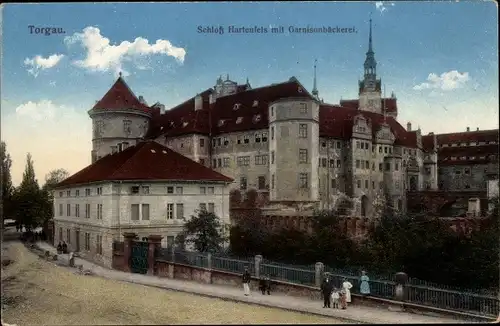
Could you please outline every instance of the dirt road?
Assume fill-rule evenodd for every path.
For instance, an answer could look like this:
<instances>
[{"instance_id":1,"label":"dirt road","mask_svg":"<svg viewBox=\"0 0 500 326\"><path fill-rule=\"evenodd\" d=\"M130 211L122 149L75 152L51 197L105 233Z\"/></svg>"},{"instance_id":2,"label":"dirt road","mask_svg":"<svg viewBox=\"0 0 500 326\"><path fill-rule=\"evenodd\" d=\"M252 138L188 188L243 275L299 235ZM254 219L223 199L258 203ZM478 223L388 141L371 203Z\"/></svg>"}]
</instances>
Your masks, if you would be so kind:
<instances>
[{"instance_id":1,"label":"dirt road","mask_svg":"<svg viewBox=\"0 0 500 326\"><path fill-rule=\"evenodd\" d=\"M29 251L19 242L3 243L2 252L2 306L2 319L5 323L21 325L51 325L160 324L239 324L306 323L335 324L344 322L330 318L308 315L241 303L237 303L116 281L75 274L71 270L57 266L40 258ZM13 262L7 264L7 258Z\"/></svg>"}]
</instances>

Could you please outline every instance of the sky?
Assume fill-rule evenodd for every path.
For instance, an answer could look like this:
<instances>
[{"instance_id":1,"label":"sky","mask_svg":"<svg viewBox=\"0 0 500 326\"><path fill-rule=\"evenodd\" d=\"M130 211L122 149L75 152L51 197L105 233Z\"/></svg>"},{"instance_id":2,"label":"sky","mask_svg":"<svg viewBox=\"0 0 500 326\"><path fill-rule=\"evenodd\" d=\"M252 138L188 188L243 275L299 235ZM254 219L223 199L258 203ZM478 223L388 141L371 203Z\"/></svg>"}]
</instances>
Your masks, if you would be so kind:
<instances>
[{"instance_id":1,"label":"sky","mask_svg":"<svg viewBox=\"0 0 500 326\"><path fill-rule=\"evenodd\" d=\"M11 172L15 186L21 181L28 151L32 154L38 181L43 185L46 174L53 169L64 168L73 174L91 163L91 121L87 112L109 89L120 72L136 95L142 95L150 105L159 101L168 109L213 86L218 76L229 74L230 79L242 83L248 78L253 88L286 81L294 75L310 92L313 85L313 65L316 58L319 96L329 103L338 103L340 99L358 98L357 84L363 73L362 67L368 46L369 18L373 20L373 45L377 62L377 73L384 85L387 97L394 92L398 100L399 114L398 119L404 127L409 120L415 128L420 126L424 134L465 131L467 127L485 129L498 129L498 21L496 3L483 1L455 2L322 2L198 3L8 4L2 6L1 119L1 140L5 141L13 162ZM326 27L352 28L352 33L289 33L289 27ZM229 26L267 28L267 33L229 33ZM224 34L199 31L218 27L224 29ZM284 33L271 33L270 28L283 26Z\"/></svg>"}]
</instances>

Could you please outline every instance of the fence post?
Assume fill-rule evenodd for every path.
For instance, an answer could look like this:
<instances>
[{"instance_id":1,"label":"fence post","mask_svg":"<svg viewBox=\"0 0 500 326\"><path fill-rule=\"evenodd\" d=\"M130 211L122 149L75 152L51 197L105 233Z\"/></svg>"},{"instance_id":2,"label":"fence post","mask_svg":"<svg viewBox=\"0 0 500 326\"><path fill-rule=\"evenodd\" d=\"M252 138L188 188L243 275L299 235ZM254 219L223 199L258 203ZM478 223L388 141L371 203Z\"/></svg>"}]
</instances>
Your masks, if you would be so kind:
<instances>
[{"instance_id":1,"label":"fence post","mask_svg":"<svg viewBox=\"0 0 500 326\"><path fill-rule=\"evenodd\" d=\"M156 251L160 249L161 247L161 242L162 236L160 235L149 235L148 240L148 269L147 274L150 275L155 275L156 255Z\"/></svg>"},{"instance_id":2,"label":"fence post","mask_svg":"<svg viewBox=\"0 0 500 326\"><path fill-rule=\"evenodd\" d=\"M318 261L315 265L315 285L316 287L320 287L321 286L323 271L324 271L324 267L323 263L319 262Z\"/></svg>"},{"instance_id":3,"label":"fence post","mask_svg":"<svg viewBox=\"0 0 500 326\"><path fill-rule=\"evenodd\" d=\"M212 268L212 258L211 260L212 256L210 252L207 255L207 269L211 270Z\"/></svg>"},{"instance_id":4,"label":"fence post","mask_svg":"<svg viewBox=\"0 0 500 326\"><path fill-rule=\"evenodd\" d=\"M255 259L255 265L254 263L255 269L255 276L256 278L260 278L260 265L263 259L262 255L256 255L254 259Z\"/></svg>"}]
</instances>

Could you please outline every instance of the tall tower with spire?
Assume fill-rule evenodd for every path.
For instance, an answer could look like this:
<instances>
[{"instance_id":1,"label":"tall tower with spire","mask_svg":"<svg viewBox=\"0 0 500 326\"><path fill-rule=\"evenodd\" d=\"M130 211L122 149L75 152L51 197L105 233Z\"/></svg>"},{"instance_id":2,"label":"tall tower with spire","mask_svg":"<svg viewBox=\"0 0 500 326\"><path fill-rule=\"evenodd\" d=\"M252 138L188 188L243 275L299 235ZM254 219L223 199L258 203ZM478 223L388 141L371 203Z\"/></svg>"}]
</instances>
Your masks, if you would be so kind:
<instances>
[{"instance_id":1,"label":"tall tower with spire","mask_svg":"<svg viewBox=\"0 0 500 326\"><path fill-rule=\"evenodd\" d=\"M314 66L314 71L313 88L312 93L313 97L317 100L319 100L319 93L317 89L317 77L316 73L317 63L317 59L315 59Z\"/></svg>"},{"instance_id":2,"label":"tall tower with spire","mask_svg":"<svg viewBox=\"0 0 500 326\"><path fill-rule=\"evenodd\" d=\"M370 17L369 24L369 38L368 51L366 52L366 56L364 64L364 76L363 80L359 81L359 109L361 110L382 113L381 92L381 80L377 79L376 68L377 64L373 50L372 31L372 20Z\"/></svg>"}]
</instances>

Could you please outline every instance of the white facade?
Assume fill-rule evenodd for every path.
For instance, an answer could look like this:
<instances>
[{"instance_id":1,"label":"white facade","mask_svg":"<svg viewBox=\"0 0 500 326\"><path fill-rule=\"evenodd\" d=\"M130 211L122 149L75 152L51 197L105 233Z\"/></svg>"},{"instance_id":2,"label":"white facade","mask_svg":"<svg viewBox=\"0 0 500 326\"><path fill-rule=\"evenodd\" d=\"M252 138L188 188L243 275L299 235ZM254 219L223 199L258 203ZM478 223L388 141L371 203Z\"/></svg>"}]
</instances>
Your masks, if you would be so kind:
<instances>
[{"instance_id":1,"label":"white facade","mask_svg":"<svg viewBox=\"0 0 500 326\"><path fill-rule=\"evenodd\" d=\"M82 252L82 256L86 256L107 266L111 266L112 254L112 242L117 240L122 241L124 232L133 232L138 234L139 238L146 237L153 234L162 236L162 246L167 246L168 242L173 243L175 238L183 229L184 220L196 215L198 210L205 209L215 213L225 225L230 225L229 212L229 190L227 185L222 183L156 182L144 182L140 183L130 182L105 182L58 189L54 192L54 212L55 244L65 240L70 250Z\"/></svg>"},{"instance_id":2,"label":"white facade","mask_svg":"<svg viewBox=\"0 0 500 326\"><path fill-rule=\"evenodd\" d=\"M499 179L495 179L491 180L488 180L487 187L487 196L488 200L491 200L496 197L498 198L499 194ZM489 203L489 210L493 209L494 205L495 204Z\"/></svg>"}]
</instances>

